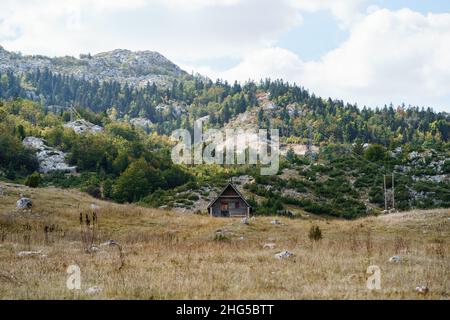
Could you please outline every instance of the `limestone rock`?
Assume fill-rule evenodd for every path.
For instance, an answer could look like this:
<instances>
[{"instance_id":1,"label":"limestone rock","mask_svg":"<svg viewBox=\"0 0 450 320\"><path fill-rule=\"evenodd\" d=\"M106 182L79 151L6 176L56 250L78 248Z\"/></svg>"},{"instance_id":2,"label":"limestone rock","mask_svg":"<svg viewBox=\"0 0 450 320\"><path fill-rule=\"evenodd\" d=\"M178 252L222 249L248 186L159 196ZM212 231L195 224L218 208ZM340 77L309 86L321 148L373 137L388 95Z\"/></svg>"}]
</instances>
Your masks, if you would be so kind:
<instances>
[{"instance_id":1,"label":"limestone rock","mask_svg":"<svg viewBox=\"0 0 450 320\"><path fill-rule=\"evenodd\" d=\"M131 124L136 127L139 127L144 128L144 129L153 125L152 121L148 119L144 118L133 118L129 120L130 124Z\"/></svg>"},{"instance_id":2,"label":"limestone rock","mask_svg":"<svg viewBox=\"0 0 450 320\"><path fill-rule=\"evenodd\" d=\"M16 204L16 208L19 209L31 209L33 205L33 204L32 200L28 198L23 197L17 201Z\"/></svg>"},{"instance_id":3,"label":"limestone rock","mask_svg":"<svg viewBox=\"0 0 450 320\"><path fill-rule=\"evenodd\" d=\"M429 292L429 288L426 286L419 286L415 288L415 290L418 294L425 295Z\"/></svg>"},{"instance_id":4,"label":"limestone rock","mask_svg":"<svg viewBox=\"0 0 450 320\"><path fill-rule=\"evenodd\" d=\"M403 261L402 257L400 256L395 255L395 256L390 257L389 260L390 263L399 263Z\"/></svg>"},{"instance_id":5,"label":"limestone rock","mask_svg":"<svg viewBox=\"0 0 450 320\"><path fill-rule=\"evenodd\" d=\"M95 287L91 287L85 290L85 293L88 294L97 294L102 292L103 290L103 289L97 286L93 286Z\"/></svg>"},{"instance_id":6,"label":"limestone rock","mask_svg":"<svg viewBox=\"0 0 450 320\"><path fill-rule=\"evenodd\" d=\"M64 124L64 127L73 129L77 134L90 133L97 133L103 131L103 127L94 124L83 119L79 119L74 121Z\"/></svg>"},{"instance_id":7,"label":"limestone rock","mask_svg":"<svg viewBox=\"0 0 450 320\"><path fill-rule=\"evenodd\" d=\"M284 259L289 258L294 256L294 254L288 251L281 251L283 252L278 252L280 253L275 254L275 258L280 259Z\"/></svg>"},{"instance_id":8,"label":"limestone rock","mask_svg":"<svg viewBox=\"0 0 450 320\"><path fill-rule=\"evenodd\" d=\"M65 153L54 148L47 146L42 138L30 136L25 138L22 143L27 148L35 150L37 159L39 163L39 172L44 173L48 173L58 171L69 173L76 173L76 166L69 166L65 161L66 157Z\"/></svg>"},{"instance_id":9,"label":"limestone rock","mask_svg":"<svg viewBox=\"0 0 450 320\"><path fill-rule=\"evenodd\" d=\"M22 251L18 253L19 258L20 257L35 256L40 255L42 254L42 250L38 250L40 251Z\"/></svg>"}]
</instances>

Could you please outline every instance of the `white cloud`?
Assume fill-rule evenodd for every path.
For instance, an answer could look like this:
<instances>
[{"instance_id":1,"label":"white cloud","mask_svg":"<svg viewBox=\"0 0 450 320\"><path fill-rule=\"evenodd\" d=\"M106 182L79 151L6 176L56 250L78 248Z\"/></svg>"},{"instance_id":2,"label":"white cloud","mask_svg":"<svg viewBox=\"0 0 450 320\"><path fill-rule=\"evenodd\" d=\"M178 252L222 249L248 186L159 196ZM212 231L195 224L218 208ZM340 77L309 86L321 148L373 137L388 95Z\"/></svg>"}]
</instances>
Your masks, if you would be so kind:
<instances>
[{"instance_id":1,"label":"white cloud","mask_svg":"<svg viewBox=\"0 0 450 320\"><path fill-rule=\"evenodd\" d=\"M174 9L192 10L196 10L207 7L221 7L232 6L237 5L243 2L243 0L192 0L188 1L184 0L166 0L161 2Z\"/></svg>"},{"instance_id":2,"label":"white cloud","mask_svg":"<svg viewBox=\"0 0 450 320\"><path fill-rule=\"evenodd\" d=\"M304 10L311 12L316 12L322 10L328 10L339 20L341 28L348 27L355 21L356 21L362 17L362 7L366 4L368 0L290 0L293 6L299 9Z\"/></svg>"},{"instance_id":3,"label":"white cloud","mask_svg":"<svg viewBox=\"0 0 450 320\"><path fill-rule=\"evenodd\" d=\"M368 0L189 0L117 0L113 1L103 0L24 0L20 1L2 0L0 4L0 43L8 49L28 53L54 55L76 55L88 52L94 53L119 48L126 48L134 50L156 50L181 63L191 63L196 60L226 57L239 58L257 49L271 47L283 33L300 24L302 12L315 12L319 10L330 10L343 25L353 21L361 4Z\"/></svg>"},{"instance_id":4,"label":"white cloud","mask_svg":"<svg viewBox=\"0 0 450 320\"><path fill-rule=\"evenodd\" d=\"M269 77L273 79L280 78L293 80L298 79L298 75L302 73L304 69L304 64L297 55L288 50L277 47L271 47L255 51L247 55L241 63L231 69L221 72L210 70L211 77L216 78L222 78L231 81L235 79L241 81L245 81L249 79L253 79L257 80Z\"/></svg>"},{"instance_id":5,"label":"white cloud","mask_svg":"<svg viewBox=\"0 0 450 320\"><path fill-rule=\"evenodd\" d=\"M126 48L134 50L158 50L170 58L183 62L199 59L223 57L240 57L244 54L255 49L272 45L282 33L299 24L302 21L298 11L293 10L288 0L277 1L265 0L195 0L191 1L171 0L145 0L119 1L93 0L67 1L45 0L40 1L26 0L18 2L6 0L0 3L0 43L9 50L19 50L25 53L36 53L54 55L77 55L88 51L93 53L118 48Z\"/></svg>"},{"instance_id":6,"label":"white cloud","mask_svg":"<svg viewBox=\"0 0 450 320\"><path fill-rule=\"evenodd\" d=\"M325 55L320 61L307 63L304 72L307 84L329 95L350 99L371 105L385 103L391 101L398 103L403 102L408 102L421 105L430 104L450 109L450 70L450 14L433 14L423 15L407 9L393 12L385 9L376 11L366 17L352 28L349 39L338 48Z\"/></svg>"},{"instance_id":7,"label":"white cloud","mask_svg":"<svg viewBox=\"0 0 450 320\"><path fill-rule=\"evenodd\" d=\"M374 10L350 28L350 37L339 47L329 52L317 61L303 61L293 53L281 48L268 48L248 54L238 66L217 75L229 80L236 79L244 81L250 77L257 80L265 77L280 78L303 85L321 96L337 98L352 102L356 102L360 105L381 106L390 102L432 106L438 109L450 111L450 14L431 14L425 15L406 9L396 11L382 10Z\"/></svg>"}]
</instances>

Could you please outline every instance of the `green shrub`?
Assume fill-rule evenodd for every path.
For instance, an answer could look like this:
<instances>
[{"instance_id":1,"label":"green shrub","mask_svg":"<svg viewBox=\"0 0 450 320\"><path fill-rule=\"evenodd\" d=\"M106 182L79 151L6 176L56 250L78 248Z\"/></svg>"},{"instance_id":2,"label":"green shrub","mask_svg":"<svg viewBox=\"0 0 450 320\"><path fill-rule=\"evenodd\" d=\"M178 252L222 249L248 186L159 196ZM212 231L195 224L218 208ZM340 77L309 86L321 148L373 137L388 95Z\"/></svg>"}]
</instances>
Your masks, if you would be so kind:
<instances>
[{"instance_id":1,"label":"green shrub","mask_svg":"<svg viewBox=\"0 0 450 320\"><path fill-rule=\"evenodd\" d=\"M369 200L371 203L378 204L383 204L384 202L384 196L382 188L376 187L372 187L369 192Z\"/></svg>"},{"instance_id":2,"label":"green shrub","mask_svg":"<svg viewBox=\"0 0 450 320\"><path fill-rule=\"evenodd\" d=\"M191 194L188 198L188 200L196 201L199 200L199 196L196 194Z\"/></svg>"},{"instance_id":3,"label":"green shrub","mask_svg":"<svg viewBox=\"0 0 450 320\"><path fill-rule=\"evenodd\" d=\"M112 197L113 193L113 180L111 179L106 179L103 183L103 196L108 199Z\"/></svg>"},{"instance_id":4,"label":"green shrub","mask_svg":"<svg viewBox=\"0 0 450 320\"><path fill-rule=\"evenodd\" d=\"M87 193L93 197L97 198L101 198L101 190L99 186L100 185L92 184L91 184L82 189L84 190L83 191Z\"/></svg>"},{"instance_id":5,"label":"green shrub","mask_svg":"<svg viewBox=\"0 0 450 320\"><path fill-rule=\"evenodd\" d=\"M442 168L444 174L449 174L450 172L450 160L445 160L445 161Z\"/></svg>"},{"instance_id":6,"label":"green shrub","mask_svg":"<svg viewBox=\"0 0 450 320\"><path fill-rule=\"evenodd\" d=\"M386 149L381 145L377 144L373 144L369 146L368 146L364 153L364 157L368 160L374 162L381 161L386 159Z\"/></svg>"},{"instance_id":7,"label":"green shrub","mask_svg":"<svg viewBox=\"0 0 450 320\"><path fill-rule=\"evenodd\" d=\"M41 177L39 173L37 172L35 172L33 173L27 177L25 181L25 185L32 188L36 188L40 185L41 181Z\"/></svg>"}]
</instances>

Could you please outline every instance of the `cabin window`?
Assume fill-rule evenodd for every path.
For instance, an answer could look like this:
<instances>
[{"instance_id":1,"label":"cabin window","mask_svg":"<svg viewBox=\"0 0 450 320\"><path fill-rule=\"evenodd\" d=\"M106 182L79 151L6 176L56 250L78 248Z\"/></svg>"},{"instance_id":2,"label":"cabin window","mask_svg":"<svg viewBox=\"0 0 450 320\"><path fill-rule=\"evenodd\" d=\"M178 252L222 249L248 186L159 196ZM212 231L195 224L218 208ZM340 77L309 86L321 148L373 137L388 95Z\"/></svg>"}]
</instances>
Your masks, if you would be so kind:
<instances>
[{"instance_id":1,"label":"cabin window","mask_svg":"<svg viewBox=\"0 0 450 320\"><path fill-rule=\"evenodd\" d=\"M240 208L240 202L236 201L238 202L235 202L235 208L238 209Z\"/></svg>"},{"instance_id":2,"label":"cabin window","mask_svg":"<svg viewBox=\"0 0 450 320\"><path fill-rule=\"evenodd\" d=\"M228 203L224 202L221 202L221 207L220 205L221 211L228 211Z\"/></svg>"}]
</instances>

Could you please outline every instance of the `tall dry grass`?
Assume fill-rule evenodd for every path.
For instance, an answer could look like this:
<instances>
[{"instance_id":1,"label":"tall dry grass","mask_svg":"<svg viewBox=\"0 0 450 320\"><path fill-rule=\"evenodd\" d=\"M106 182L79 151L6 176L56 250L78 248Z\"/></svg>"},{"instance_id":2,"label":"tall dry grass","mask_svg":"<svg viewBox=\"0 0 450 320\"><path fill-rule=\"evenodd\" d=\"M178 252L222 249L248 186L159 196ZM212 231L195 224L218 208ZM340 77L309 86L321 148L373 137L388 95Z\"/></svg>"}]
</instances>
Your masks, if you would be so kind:
<instances>
[{"instance_id":1,"label":"tall dry grass","mask_svg":"<svg viewBox=\"0 0 450 320\"><path fill-rule=\"evenodd\" d=\"M450 259L448 254L450 214L448 210L417 211L349 221L318 219L290 219L278 217L282 225L272 225L270 217L259 217L245 225L238 219L211 218L206 216L180 214L128 205L118 205L100 201L74 190L42 189L30 189L23 187L6 186L5 196L0 197L0 298L9 299L266 299L449 299ZM87 212L91 203L99 205L96 244L112 239L121 244L123 256L113 247L104 247L99 252L87 253L80 238L79 211ZM81 268L82 290L71 291L66 288L67 266L75 263ZM368 265L377 265L381 268L382 290L372 292L366 288L367 270ZM32 214L15 212L14 205L19 192L32 197L36 203ZM323 239L312 242L307 235L314 224L321 228ZM282 260L275 259L274 254L283 250L294 253L293 257ZM17 256L21 250L43 251L39 255L24 257ZM429 287L428 295L420 295L414 289L421 284ZM95 285L103 289L100 293L89 295L84 290ZM402 263L388 263L391 255L401 255ZM263 249L263 245L270 242L277 245L272 249ZM44 226L54 226L53 231L45 234ZM219 229L221 236L216 236Z\"/></svg>"}]
</instances>

